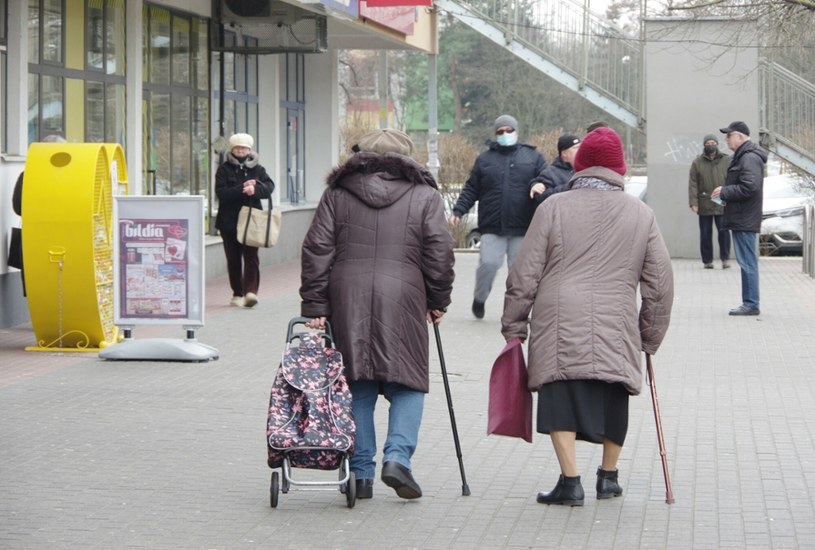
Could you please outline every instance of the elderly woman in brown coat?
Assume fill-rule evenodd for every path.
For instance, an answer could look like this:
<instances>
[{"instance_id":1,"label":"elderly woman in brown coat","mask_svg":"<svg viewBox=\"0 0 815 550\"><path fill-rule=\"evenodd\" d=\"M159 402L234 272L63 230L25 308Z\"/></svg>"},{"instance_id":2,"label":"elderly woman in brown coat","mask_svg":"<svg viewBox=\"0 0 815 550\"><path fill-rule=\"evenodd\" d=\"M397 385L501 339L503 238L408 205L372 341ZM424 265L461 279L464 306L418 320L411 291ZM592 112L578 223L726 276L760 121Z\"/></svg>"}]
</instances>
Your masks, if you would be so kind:
<instances>
[{"instance_id":1,"label":"elderly woman in brown coat","mask_svg":"<svg viewBox=\"0 0 815 550\"><path fill-rule=\"evenodd\" d=\"M610 128L599 128L586 135L574 161L576 172L570 182L570 190L551 197L538 208L516 260L509 272L501 331L506 338L528 338L529 390L538 391L537 432L550 434L562 473L553 491L538 494L538 503L582 506L584 495L575 456L576 438L603 445L602 465L597 470L596 492L598 500L622 495L618 479L617 462L627 433L629 395L639 395L642 385L642 351L655 354L668 328L673 298L673 278L670 258L651 209L637 199L623 192L626 167L620 137ZM642 301L637 311L637 288Z\"/></svg>"},{"instance_id":2,"label":"elderly woman in brown coat","mask_svg":"<svg viewBox=\"0 0 815 550\"><path fill-rule=\"evenodd\" d=\"M374 409L380 392L390 403L387 437L383 448L382 481L394 489L400 498L419 498L423 493L411 474L411 458L416 448L425 394L429 388L428 321L439 323L450 301L454 272L453 241L447 228L442 200L432 175L408 156L414 147L408 136L398 130L384 129L365 134L355 149L360 151L328 176L328 183L302 247L301 315L314 318L307 326L323 329L326 318L331 320L335 344L343 356L346 374L353 397L353 412L356 424L355 450L349 464L356 477L357 498L372 498L376 447Z\"/></svg>"}]
</instances>

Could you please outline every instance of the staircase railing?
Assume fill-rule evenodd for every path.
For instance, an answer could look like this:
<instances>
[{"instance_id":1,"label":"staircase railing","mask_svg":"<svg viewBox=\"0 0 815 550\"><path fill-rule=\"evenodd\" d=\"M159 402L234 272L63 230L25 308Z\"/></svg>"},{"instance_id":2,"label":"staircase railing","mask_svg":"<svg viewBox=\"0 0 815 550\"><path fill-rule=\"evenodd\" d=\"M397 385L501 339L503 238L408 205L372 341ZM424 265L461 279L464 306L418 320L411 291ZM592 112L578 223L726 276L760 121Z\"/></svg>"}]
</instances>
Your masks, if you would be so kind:
<instances>
[{"instance_id":1,"label":"staircase railing","mask_svg":"<svg viewBox=\"0 0 815 550\"><path fill-rule=\"evenodd\" d=\"M436 5L492 40L509 49L545 73L577 92L630 126L644 126L644 75L643 52L640 42L588 9L588 0L583 3L573 0L435 0ZM815 173L815 85L777 64L765 60L760 63L760 118L762 144L786 160L811 173Z\"/></svg>"},{"instance_id":2,"label":"staircase railing","mask_svg":"<svg viewBox=\"0 0 815 550\"><path fill-rule=\"evenodd\" d=\"M815 85L776 63L762 61L760 65L760 86L761 94L760 123L769 148L785 150L779 153L795 164L812 173L815 166Z\"/></svg>"},{"instance_id":3,"label":"staircase railing","mask_svg":"<svg viewBox=\"0 0 815 550\"><path fill-rule=\"evenodd\" d=\"M457 10L456 17L471 26L488 25L503 31L507 47L514 39L536 54L556 65L575 79L577 91L593 90L635 115L635 123L641 122L642 104L642 54L639 42L627 36L619 29L589 10L587 5L571 0L456 0L452 2L436 2L442 9L464 7L466 11Z\"/></svg>"}]
</instances>

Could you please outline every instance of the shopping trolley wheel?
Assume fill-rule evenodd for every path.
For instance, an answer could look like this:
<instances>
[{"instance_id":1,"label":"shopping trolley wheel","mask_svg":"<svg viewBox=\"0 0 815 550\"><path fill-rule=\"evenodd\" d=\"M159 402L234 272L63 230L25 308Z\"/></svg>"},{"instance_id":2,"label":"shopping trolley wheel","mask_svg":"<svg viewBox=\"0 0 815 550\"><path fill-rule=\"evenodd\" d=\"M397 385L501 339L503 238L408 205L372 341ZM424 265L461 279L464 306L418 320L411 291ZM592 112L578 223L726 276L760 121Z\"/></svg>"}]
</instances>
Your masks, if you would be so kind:
<instances>
[{"instance_id":1,"label":"shopping trolley wheel","mask_svg":"<svg viewBox=\"0 0 815 550\"><path fill-rule=\"evenodd\" d=\"M271 476L270 497L270 503L272 508L276 508L278 503L279 489L279 472L273 472Z\"/></svg>"},{"instance_id":2,"label":"shopping trolley wheel","mask_svg":"<svg viewBox=\"0 0 815 550\"><path fill-rule=\"evenodd\" d=\"M345 490L347 504L348 508L353 508L355 504L356 498L356 491L355 474L352 472L350 472L348 481L346 485L346 492Z\"/></svg>"},{"instance_id":3,"label":"shopping trolley wheel","mask_svg":"<svg viewBox=\"0 0 815 550\"><path fill-rule=\"evenodd\" d=\"M338 473L339 473L338 477L341 481L345 476L345 472L342 464L341 463L339 470L338 468ZM342 494L346 494L347 488L348 483L347 482L339 484L340 491Z\"/></svg>"}]
</instances>

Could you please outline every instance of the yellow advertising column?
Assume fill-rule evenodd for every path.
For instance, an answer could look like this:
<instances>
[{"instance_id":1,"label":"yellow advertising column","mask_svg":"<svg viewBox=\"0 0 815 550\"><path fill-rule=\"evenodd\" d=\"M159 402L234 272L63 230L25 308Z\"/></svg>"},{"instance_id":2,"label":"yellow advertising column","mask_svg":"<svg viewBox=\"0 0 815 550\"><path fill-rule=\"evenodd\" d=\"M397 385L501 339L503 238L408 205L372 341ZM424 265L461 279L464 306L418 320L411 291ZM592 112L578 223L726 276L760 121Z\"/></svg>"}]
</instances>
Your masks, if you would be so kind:
<instances>
[{"instance_id":1,"label":"yellow advertising column","mask_svg":"<svg viewBox=\"0 0 815 550\"><path fill-rule=\"evenodd\" d=\"M30 146L25 167L23 193L23 255L30 316L38 345L25 349L40 351L96 351L116 341L117 333L113 320L112 194L128 192L124 153L118 144L35 143Z\"/></svg>"}]
</instances>

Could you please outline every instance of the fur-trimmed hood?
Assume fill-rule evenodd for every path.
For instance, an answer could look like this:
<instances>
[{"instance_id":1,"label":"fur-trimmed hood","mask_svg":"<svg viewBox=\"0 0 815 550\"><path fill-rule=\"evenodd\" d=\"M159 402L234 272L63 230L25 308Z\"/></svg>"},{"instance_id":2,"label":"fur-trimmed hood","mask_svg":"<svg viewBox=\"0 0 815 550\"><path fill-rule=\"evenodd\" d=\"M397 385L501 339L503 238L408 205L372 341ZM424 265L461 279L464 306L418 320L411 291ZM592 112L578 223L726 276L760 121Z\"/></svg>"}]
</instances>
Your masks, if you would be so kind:
<instances>
[{"instance_id":1,"label":"fur-trimmed hood","mask_svg":"<svg viewBox=\"0 0 815 550\"><path fill-rule=\"evenodd\" d=\"M342 187L371 207L380 208L390 205L416 185L427 185L438 190L436 182L428 170L409 157L394 153L379 154L362 152L354 155L345 163L334 168L327 178L327 186L332 187Z\"/></svg>"},{"instance_id":2,"label":"fur-trimmed hood","mask_svg":"<svg viewBox=\"0 0 815 550\"><path fill-rule=\"evenodd\" d=\"M247 168L251 169L258 165L259 161L258 153L254 152L250 152L243 164ZM240 166L241 164L236 157L234 157L231 152L226 152L226 162L236 166Z\"/></svg>"}]
</instances>

